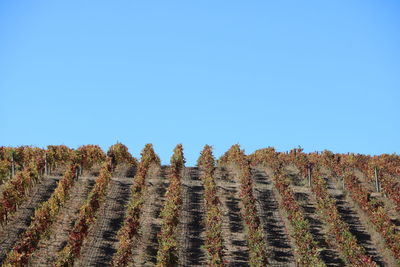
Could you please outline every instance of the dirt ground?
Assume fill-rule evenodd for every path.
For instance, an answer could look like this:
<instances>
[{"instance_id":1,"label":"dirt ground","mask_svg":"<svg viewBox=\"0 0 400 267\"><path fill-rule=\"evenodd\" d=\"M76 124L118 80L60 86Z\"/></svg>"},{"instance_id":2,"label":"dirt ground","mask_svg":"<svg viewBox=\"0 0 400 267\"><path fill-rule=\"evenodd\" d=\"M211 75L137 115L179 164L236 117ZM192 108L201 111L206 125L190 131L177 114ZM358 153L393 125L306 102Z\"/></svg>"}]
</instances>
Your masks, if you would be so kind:
<instances>
[{"instance_id":1,"label":"dirt ground","mask_svg":"<svg viewBox=\"0 0 400 267\"><path fill-rule=\"evenodd\" d=\"M43 178L40 183L36 184L31 191L27 198L18 209L17 212L12 215L6 225L0 228L0 263L3 261L8 251L12 249L14 245L25 231L28 227L30 223L35 210L39 205L41 203L47 200L51 195L53 191L57 185L57 181L61 178L52 176Z\"/></svg>"},{"instance_id":2,"label":"dirt ground","mask_svg":"<svg viewBox=\"0 0 400 267\"><path fill-rule=\"evenodd\" d=\"M254 195L257 200L257 205L261 221L263 225L266 238L270 254L270 262L272 266L295 266L295 260L293 252L293 240L291 240L288 230L287 220L285 217L286 214L280 209L279 202L279 194L275 188L271 179L271 173L267 174L264 170L258 168L252 170L253 176L253 187Z\"/></svg>"},{"instance_id":3,"label":"dirt ground","mask_svg":"<svg viewBox=\"0 0 400 267\"><path fill-rule=\"evenodd\" d=\"M130 189L133 182L132 174L133 170L122 168L117 171L112 178L104 204L100 208L96 222L91 228L82 249L80 258L76 260L75 266L108 266L117 247L117 234L123 222L127 204L131 195ZM286 213L282 208L282 199L274 184L271 169L256 167L252 168L253 190L259 215L264 232L271 266L296 266L297 251L291 234L293 230ZM204 245L205 236L204 219L205 214L204 187L200 177L200 170L195 167L187 167L182 172L182 193L183 199L177 232L178 250L180 266L205 266L207 261L207 255ZM215 173L215 179L221 204L223 228L222 233L225 250L224 258L229 266L249 266L249 254L246 228L241 214L242 202L239 193L240 186L235 168L218 168ZM164 196L169 183L168 178L169 166L157 167L153 166L146 179L145 197L140 224L140 232L133 248L133 266L155 266L158 247L158 236L161 226L160 214L165 200ZM380 235L376 232L366 216L343 189L340 179L332 178L326 173L331 197L335 199L338 210L342 218L349 226L352 233L370 256L381 266L396 266L394 259ZM94 184L95 177L89 175L81 177L70 190L70 197L49 230L49 235L41 240L37 249L31 258L31 266L50 266L57 254L67 242L68 235L74 224L80 208ZM306 219L310 222L311 233L321 249L321 259L329 266L344 266L340 254L327 232L324 222L316 211L317 206L315 196L304 179L300 178L295 167L291 165L286 168L287 173L291 178L291 186ZM29 225L35 208L42 202L48 199L55 188L60 177L47 177L34 187L28 198L12 217L9 223L0 230L0 261L4 260L4 256L12 248ZM394 222L400 222L399 214L395 212L393 204L382 194L376 197L383 202ZM373 184L359 176L363 185L373 190Z\"/></svg>"},{"instance_id":4,"label":"dirt ground","mask_svg":"<svg viewBox=\"0 0 400 267\"><path fill-rule=\"evenodd\" d=\"M55 222L49 230L49 236L41 240L38 245L38 248L33 255L31 260L32 266L48 266L55 261L57 254L65 245L68 239L69 232L70 232L79 213L79 209L85 200L87 195L94 184L95 177L80 177L71 189L70 196L65 205L60 211Z\"/></svg>"}]
</instances>

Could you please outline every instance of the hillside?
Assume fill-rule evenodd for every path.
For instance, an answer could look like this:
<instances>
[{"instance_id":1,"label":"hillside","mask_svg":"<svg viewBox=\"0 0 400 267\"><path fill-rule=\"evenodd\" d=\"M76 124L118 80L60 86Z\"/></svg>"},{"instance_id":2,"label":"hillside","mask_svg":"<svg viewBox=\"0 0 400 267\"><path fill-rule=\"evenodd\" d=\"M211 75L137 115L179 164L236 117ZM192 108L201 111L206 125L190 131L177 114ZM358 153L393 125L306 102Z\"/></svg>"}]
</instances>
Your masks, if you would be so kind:
<instances>
[{"instance_id":1,"label":"hillside","mask_svg":"<svg viewBox=\"0 0 400 267\"><path fill-rule=\"evenodd\" d=\"M26 147L0 147L0 217L2 225L0 229L0 262L5 266L224 266L400 266L400 157L396 155L371 156L356 154L334 154L328 151L305 154L300 148L287 152L277 152L272 148L261 149L248 156L236 144L218 160L214 158L211 147L205 145L196 166L185 166L183 146L177 145L171 157L170 165L162 165L151 144L146 145L139 159L133 158L124 145L116 144L105 153L97 146L84 146L75 150L62 146L50 146L45 149Z\"/></svg>"}]
</instances>

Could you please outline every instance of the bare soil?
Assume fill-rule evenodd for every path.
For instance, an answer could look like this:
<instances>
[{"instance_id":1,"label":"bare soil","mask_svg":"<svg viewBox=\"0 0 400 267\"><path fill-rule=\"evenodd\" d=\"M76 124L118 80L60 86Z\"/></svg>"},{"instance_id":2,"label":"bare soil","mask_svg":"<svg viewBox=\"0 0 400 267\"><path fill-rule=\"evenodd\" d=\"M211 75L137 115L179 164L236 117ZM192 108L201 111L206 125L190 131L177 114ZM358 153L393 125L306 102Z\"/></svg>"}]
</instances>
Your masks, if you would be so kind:
<instances>
[{"instance_id":1,"label":"bare soil","mask_svg":"<svg viewBox=\"0 0 400 267\"><path fill-rule=\"evenodd\" d=\"M276 190L270 177L265 171L259 168L252 169L253 176L253 189L254 195L257 200L257 206L261 222L264 228L264 231L270 255L269 259L271 266L295 266L295 258L293 252L293 247L291 239L288 233L288 222L285 220L284 215L280 209L277 198L279 194Z\"/></svg>"},{"instance_id":2,"label":"bare soil","mask_svg":"<svg viewBox=\"0 0 400 267\"><path fill-rule=\"evenodd\" d=\"M217 168L215 175L216 179L215 179L218 190L219 198L221 202L222 223L223 223L222 229L224 244L226 251L225 259L228 261L228 266L248 266L249 258L249 254L245 230L244 223L241 217L240 208L240 198L238 197L239 189L239 183L235 179L235 175L232 171L225 168Z\"/></svg>"},{"instance_id":3,"label":"bare soil","mask_svg":"<svg viewBox=\"0 0 400 267\"><path fill-rule=\"evenodd\" d=\"M116 251L118 242L117 233L122 225L125 213L127 203L131 194L130 188L133 182L133 178L119 177L113 177L110 183L105 201L98 213L96 222L90 230L87 240L84 245L81 252L81 256L79 260L75 262L75 266L106 266L110 264L113 255Z\"/></svg>"},{"instance_id":4,"label":"bare soil","mask_svg":"<svg viewBox=\"0 0 400 267\"><path fill-rule=\"evenodd\" d=\"M54 190L57 186L57 182L61 177L52 177L45 177L37 184L32 188L30 193L28 197L22 204L14 214L10 217L8 222L0 230L0 263L4 260L6 255L12 248L19 238L25 231L29 226L31 222L35 210L39 205L41 203L47 200L51 195Z\"/></svg>"},{"instance_id":5,"label":"bare soil","mask_svg":"<svg viewBox=\"0 0 400 267\"><path fill-rule=\"evenodd\" d=\"M385 210L390 217L390 218L392 222L396 227L396 231L400 231L400 213L396 211L396 206L393 200L387 196L384 192L377 192L375 184L375 182L368 179L367 178L362 172L356 169L354 173L364 187L368 189L371 193L371 197L382 205Z\"/></svg>"},{"instance_id":6,"label":"bare soil","mask_svg":"<svg viewBox=\"0 0 400 267\"><path fill-rule=\"evenodd\" d=\"M350 231L356 238L358 242L366 251L367 255L371 256L374 261L380 266L396 266L395 261L387 249L385 249L384 240L382 240L380 234L375 231L370 223L368 218L347 193L343 189L342 182L334 178L329 178L327 181L330 195L335 199L337 207L343 221L344 221L349 225Z\"/></svg>"},{"instance_id":7,"label":"bare soil","mask_svg":"<svg viewBox=\"0 0 400 267\"><path fill-rule=\"evenodd\" d=\"M48 237L41 240L38 245L38 249L34 253L31 258L31 266L50 266L55 261L57 254L67 243L69 234L73 227L79 213L79 209L82 205L87 195L95 183L95 177L79 177L78 181L74 185L71 189L69 198L64 206L60 211L55 222L53 224L49 230Z\"/></svg>"},{"instance_id":8,"label":"bare soil","mask_svg":"<svg viewBox=\"0 0 400 267\"><path fill-rule=\"evenodd\" d=\"M340 253L337 247L333 245L333 238L329 236L329 234L325 224L321 219L317 212L317 201L307 182L307 186L300 186L296 184L303 184L306 182L299 175L297 171L295 171L288 169L288 174L293 182L291 186L294 192L295 197L303 211L304 217L309 221L311 234L312 234L314 239L318 244L319 248L322 249L320 253L322 259L327 266L344 266L345 264L340 257Z\"/></svg>"},{"instance_id":9,"label":"bare soil","mask_svg":"<svg viewBox=\"0 0 400 267\"><path fill-rule=\"evenodd\" d=\"M127 166L123 166L114 173L104 204L100 208L96 222L90 230L89 235L83 246L80 259L76 260L75 266L108 266L117 248L117 234L122 224L130 195L130 188L133 182L132 176L135 170ZM264 230L271 266L296 266L296 249L291 233L292 229L286 213L279 205L282 200L273 182L271 168L254 167L252 171L253 189L259 216ZM177 233L180 266L206 266L207 256L204 248L205 232L203 219L205 215L204 190L199 169L195 167L186 167L182 172L182 191L183 201ZM239 195L240 183L237 179L237 170L232 166L225 168L216 168L215 179L221 204L223 240L225 248L225 257L228 266L249 266L249 253L244 222L241 215L242 203ZM168 176L169 166L157 167L153 165L148 174L139 234L133 248L133 266L155 266L158 247L158 234L161 228L160 213L164 204L166 190L169 184ZM351 233L356 237L359 244L365 248L367 253L381 266L396 266L396 262L380 234L376 232L368 217L343 189L341 180L336 178L327 178L330 195L334 198L341 217L349 225ZM77 218L79 211L95 181L95 176L79 177L79 179L71 189L70 197L60 212L55 222L50 228L47 237L41 240L31 259L31 266L51 266L60 250L65 246L70 232ZM312 235L321 248L321 257L328 266L344 266L333 238L329 235L321 217L316 211L317 204L315 196L308 185L308 180L300 178L297 168L291 164L285 168L292 181L291 186L306 218L310 223ZM34 187L26 200L11 218L9 223L0 230L0 263L4 258L7 252L12 248L29 225L35 209L39 204L48 199L56 187L60 177L50 176ZM396 213L392 202L381 193L373 193L372 196L382 203L396 225L400 228L400 214ZM361 181L369 190L374 191L374 184L361 174L356 172ZM94 173L98 172L97 167L87 173ZM324 175L331 177L327 170Z\"/></svg>"},{"instance_id":10,"label":"bare soil","mask_svg":"<svg viewBox=\"0 0 400 267\"><path fill-rule=\"evenodd\" d=\"M146 197L141 217L140 228L140 235L137 241L137 245L133 250L133 258L134 266L155 266L158 247L157 235L161 228L161 221L160 214L165 200L164 196L169 183L167 175L168 171L168 166L162 166L161 169L154 169L151 174L147 177L146 184L147 184Z\"/></svg>"},{"instance_id":11,"label":"bare soil","mask_svg":"<svg viewBox=\"0 0 400 267\"><path fill-rule=\"evenodd\" d=\"M189 168L185 168L182 183L182 190L183 202L181 214L179 221L180 223L178 234L180 252L179 252L180 266L206 266L206 253L202 246L204 246L205 230L203 221L205 212L204 201L204 188L200 179L200 174L198 168L191 167Z\"/></svg>"}]
</instances>

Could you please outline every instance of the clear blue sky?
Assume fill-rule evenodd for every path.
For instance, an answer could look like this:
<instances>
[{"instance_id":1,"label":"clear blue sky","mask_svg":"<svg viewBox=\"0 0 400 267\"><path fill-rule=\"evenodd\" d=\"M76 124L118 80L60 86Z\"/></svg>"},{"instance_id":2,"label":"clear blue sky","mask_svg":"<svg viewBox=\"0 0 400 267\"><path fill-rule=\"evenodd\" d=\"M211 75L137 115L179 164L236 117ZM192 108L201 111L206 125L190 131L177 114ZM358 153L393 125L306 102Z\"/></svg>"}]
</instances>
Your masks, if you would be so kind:
<instances>
[{"instance_id":1,"label":"clear blue sky","mask_svg":"<svg viewBox=\"0 0 400 267\"><path fill-rule=\"evenodd\" d=\"M133 155L137 156L145 143L152 142L164 163L168 162L173 148L179 142L183 143L189 164L193 164L204 144L212 144L218 157L232 145L239 142L248 154L258 148L273 146L282 151L301 145L307 151L328 149L337 152L355 152L373 154L400 152L400 1L392 1L128 1L10 1L0 1L0 145L34 145L43 147L52 144L64 144L74 148L83 144L99 144L105 149L118 140L128 146Z\"/></svg>"}]
</instances>

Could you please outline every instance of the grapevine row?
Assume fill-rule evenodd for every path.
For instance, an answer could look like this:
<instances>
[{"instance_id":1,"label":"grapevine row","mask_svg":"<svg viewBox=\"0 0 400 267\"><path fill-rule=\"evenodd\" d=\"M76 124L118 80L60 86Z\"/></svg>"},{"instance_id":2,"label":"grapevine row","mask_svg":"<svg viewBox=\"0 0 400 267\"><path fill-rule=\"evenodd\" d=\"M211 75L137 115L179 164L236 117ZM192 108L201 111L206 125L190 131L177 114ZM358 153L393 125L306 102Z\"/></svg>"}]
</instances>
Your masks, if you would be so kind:
<instances>
[{"instance_id":1,"label":"grapevine row","mask_svg":"<svg viewBox=\"0 0 400 267\"><path fill-rule=\"evenodd\" d=\"M98 145L84 145L75 150L63 145L49 145L47 149L43 149L35 147L25 146L15 147L17 148L9 147L0 147L0 159L1 165L7 164L10 167L14 163L16 170L21 170L32 162L35 163L40 171L44 171L45 163L47 168L48 173L60 166L64 166L73 163L79 164L83 168L88 169L92 168L94 164L103 162L106 158L106 155ZM0 174L0 184L2 179L1 172Z\"/></svg>"},{"instance_id":2,"label":"grapevine row","mask_svg":"<svg viewBox=\"0 0 400 267\"><path fill-rule=\"evenodd\" d=\"M359 245L356 239L351 233L347 224L342 220L338 211L334 200L329 195L326 182L320 173L320 166L324 166L329 165L338 159L330 153L322 153L326 155L313 154L309 155L302 153L302 149L293 149L289 154L279 153L277 157L273 157L274 148L259 149L251 155L252 164L258 164L264 161L276 168L282 161L286 163L294 163L303 177L307 177L309 170L313 180L311 189L316 197L317 203L317 209L321 216L327 226L328 232L330 236L334 237L335 241L333 245L337 246L345 263L352 266L377 266L370 257L366 255L364 248ZM340 167L332 170L341 171Z\"/></svg>"},{"instance_id":3,"label":"grapevine row","mask_svg":"<svg viewBox=\"0 0 400 267\"><path fill-rule=\"evenodd\" d=\"M394 203L396 207L397 212L400 212L400 182L393 177L386 173L382 172L379 179L379 182L382 187L383 190L387 195Z\"/></svg>"},{"instance_id":4,"label":"grapevine row","mask_svg":"<svg viewBox=\"0 0 400 267\"><path fill-rule=\"evenodd\" d=\"M375 175L377 175L379 180L379 184L382 188L384 193L394 202L397 211L400 212L400 185L399 180L393 176L400 174L400 160L396 160L396 158L383 155L373 157L368 161L368 165L363 167L365 168L361 170L370 180L373 180Z\"/></svg>"},{"instance_id":5,"label":"grapevine row","mask_svg":"<svg viewBox=\"0 0 400 267\"><path fill-rule=\"evenodd\" d=\"M117 165L124 164L122 163L130 164L135 166L139 165L136 159L130 154L127 147L121 143L117 142L116 144L112 145L109 149L107 153L107 155L111 160L111 169L114 171ZM146 146L151 146L151 144L147 144Z\"/></svg>"},{"instance_id":6,"label":"grapevine row","mask_svg":"<svg viewBox=\"0 0 400 267\"><path fill-rule=\"evenodd\" d=\"M321 166L324 166L332 171L337 175L341 175L343 172L343 168L334 163L342 162L343 166L351 166L356 159L358 159L361 165L364 159L356 158L352 156L338 155L325 150L322 154L311 153L307 156L302 150L298 150L293 153L293 149L291 153L292 154L291 161L303 172L301 172L304 178L308 172L313 173L312 178L313 180L311 189L315 194L317 198L318 206L319 211L323 214L323 218L328 225L329 232L334 236L337 244L342 253L342 256L346 263L358 266L376 266L376 264L370 257L366 255L365 249L358 244L356 239L350 232L347 224L341 220L340 216L334 201L329 195L327 188L326 182L323 178L320 172Z\"/></svg>"},{"instance_id":7,"label":"grapevine row","mask_svg":"<svg viewBox=\"0 0 400 267\"><path fill-rule=\"evenodd\" d=\"M131 188L132 195L129 202L122 228L118 231L118 239L117 252L114 254L111 266L125 266L131 261L132 251L134 244L134 238L138 233L140 225L140 219L145 198L146 186L146 176L152 164L160 166L160 159L155 153L151 144L147 144L141 153L141 161L134 179L134 183Z\"/></svg>"},{"instance_id":8,"label":"grapevine row","mask_svg":"<svg viewBox=\"0 0 400 267\"><path fill-rule=\"evenodd\" d=\"M238 177L240 184L240 193L239 195L243 204L243 208L241 209L242 217L246 225L247 231L247 239L249 247L250 257L250 266L267 266L268 264L266 245L263 232L263 229L259 219L254 197L253 192L251 173L249 161L244 153L240 148L239 145L233 145L221 158L219 163L222 165L231 164L229 163L236 165L239 169L239 173Z\"/></svg>"},{"instance_id":9,"label":"grapevine row","mask_svg":"<svg viewBox=\"0 0 400 267\"><path fill-rule=\"evenodd\" d=\"M355 237L351 233L347 224L341 219L334 200L329 195L327 188L326 182L323 178L316 165L313 170L313 183L312 190L315 194L317 199L317 207L328 227L328 230L331 235L335 237L336 243L341 251L342 256L346 263L355 266L377 266L375 262L370 257L366 255L364 248L359 245Z\"/></svg>"},{"instance_id":10,"label":"grapevine row","mask_svg":"<svg viewBox=\"0 0 400 267\"><path fill-rule=\"evenodd\" d=\"M0 160L0 185L1 185L7 181L7 180L11 178L10 169L10 167L7 161L5 160Z\"/></svg>"},{"instance_id":11,"label":"grapevine row","mask_svg":"<svg viewBox=\"0 0 400 267\"><path fill-rule=\"evenodd\" d=\"M31 165L35 165L37 170L41 175L44 168L44 158L45 150L39 148L27 146L22 146L14 148L12 147L6 147L2 146L0 149L0 185L5 186L5 183L14 177L15 172L21 171L26 167Z\"/></svg>"},{"instance_id":12,"label":"grapevine row","mask_svg":"<svg viewBox=\"0 0 400 267\"><path fill-rule=\"evenodd\" d=\"M261 162L270 165L274 171L274 175L272 176L275 185L282 199L282 203L281 204L288 214L289 219L294 231L293 236L296 244L299 257L299 264L302 266L326 266L319 256L319 248L311 233L309 221L304 216L303 212L295 198L294 192L290 186L290 183L283 170L283 162L279 162L277 158L277 153L273 150L268 150L270 155L266 155L268 159L273 159L269 162L267 161Z\"/></svg>"},{"instance_id":13,"label":"grapevine row","mask_svg":"<svg viewBox=\"0 0 400 267\"><path fill-rule=\"evenodd\" d=\"M346 155L340 154L334 154L328 151L326 151L320 155L310 154L309 157L315 158L315 161L319 161L328 168L333 171L334 175L343 176L346 170L350 171L355 168L359 169L370 181L374 181L375 175L378 175L378 181L383 190L394 203L397 211L400 211L400 183L394 176L400 169L400 161L398 156L385 154L378 156L371 157L358 154L357 155L353 154Z\"/></svg>"},{"instance_id":14,"label":"grapevine row","mask_svg":"<svg viewBox=\"0 0 400 267\"><path fill-rule=\"evenodd\" d=\"M21 170L26 167L33 161L38 167L38 169L42 169L44 162L44 158L45 150L40 148L28 146L10 147L5 147L3 145L0 149L0 161L2 161L8 165L10 169L14 163L16 170Z\"/></svg>"},{"instance_id":15,"label":"grapevine row","mask_svg":"<svg viewBox=\"0 0 400 267\"><path fill-rule=\"evenodd\" d=\"M33 162L28 167L21 171L17 172L16 176L11 179L4 185L4 189L0 201L0 224L2 225L8 221L8 217L16 211L18 206L25 200L31 188L43 177L39 175L39 171L37 167Z\"/></svg>"},{"instance_id":16,"label":"grapevine row","mask_svg":"<svg viewBox=\"0 0 400 267\"><path fill-rule=\"evenodd\" d=\"M394 154L390 155L386 154L381 154L383 155L371 157L370 161L371 163L378 166L379 168L384 170L386 172L391 175L400 176L400 155L396 155Z\"/></svg>"},{"instance_id":17,"label":"grapevine row","mask_svg":"<svg viewBox=\"0 0 400 267\"><path fill-rule=\"evenodd\" d=\"M158 236L159 248L157 254L157 261L156 266L161 267L174 266L178 266L176 230L179 223L179 215L182 203L181 182L181 172L184 166L185 160L183 154L183 148L181 144L177 145L171 158L171 168L169 176L170 183L165 195L166 199L161 215L162 221L161 230Z\"/></svg>"},{"instance_id":18,"label":"grapevine row","mask_svg":"<svg viewBox=\"0 0 400 267\"><path fill-rule=\"evenodd\" d=\"M400 266L400 233L396 231L396 227L391 221L389 216L381 205L371 198L368 190L364 187L363 187L358 179L355 175L350 173L346 173L344 179L346 188L350 193L351 197L368 216L370 220L377 230L384 238L388 246L397 260Z\"/></svg>"},{"instance_id":19,"label":"grapevine row","mask_svg":"<svg viewBox=\"0 0 400 267\"><path fill-rule=\"evenodd\" d=\"M72 230L69 235L69 239L67 244L59 253L55 265L56 267L65 266L70 266L74 263L75 259L79 257L82 245L89 232L89 228L94 224L97 216L97 212L104 201L109 183L111 179L110 165L109 162L104 162L102 165L99 176L96 180L94 187L89 194L84 205L80 208L80 212L77 220Z\"/></svg>"},{"instance_id":20,"label":"grapevine row","mask_svg":"<svg viewBox=\"0 0 400 267\"><path fill-rule=\"evenodd\" d=\"M205 226L205 233L206 237L205 241L205 245L208 255L208 266L225 266L224 257L224 250L222 234L222 217L220 209L219 210L220 201L217 195L217 187L214 178L215 164L215 160L210 146L206 145L203 150L198 160L198 167L202 170L201 177L205 188L204 195L206 214L204 222Z\"/></svg>"},{"instance_id":21,"label":"grapevine row","mask_svg":"<svg viewBox=\"0 0 400 267\"><path fill-rule=\"evenodd\" d=\"M334 154L326 150L320 155L313 153L307 155L313 163L322 165L333 171L334 175L344 176L344 185L349 192L351 197L368 216L370 220L379 233L381 233L394 256L400 264L400 233L396 232L395 226L391 221L389 216L381 205L370 197L370 193L366 188L362 186L360 181L352 172L354 168L359 169L372 181L376 175L380 174L379 178L379 182L385 192L395 203L398 212L400 209L400 186L393 176L392 176L399 166L399 161L397 156L393 155L385 155L370 157L365 155L355 154ZM302 164L298 159L297 164Z\"/></svg>"},{"instance_id":22,"label":"grapevine row","mask_svg":"<svg viewBox=\"0 0 400 267\"><path fill-rule=\"evenodd\" d=\"M36 210L33 218L29 227L23 235L20 240L8 254L3 266L23 266L28 264L30 257L35 250L41 238L47 234L49 228L55 220L58 213L67 200L71 187L73 186L76 179L76 166L72 165L65 173L63 177L58 184L56 189L48 200L40 205Z\"/></svg>"}]
</instances>

